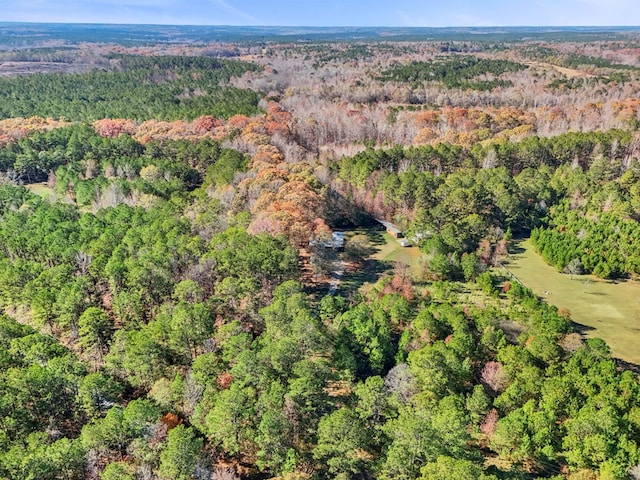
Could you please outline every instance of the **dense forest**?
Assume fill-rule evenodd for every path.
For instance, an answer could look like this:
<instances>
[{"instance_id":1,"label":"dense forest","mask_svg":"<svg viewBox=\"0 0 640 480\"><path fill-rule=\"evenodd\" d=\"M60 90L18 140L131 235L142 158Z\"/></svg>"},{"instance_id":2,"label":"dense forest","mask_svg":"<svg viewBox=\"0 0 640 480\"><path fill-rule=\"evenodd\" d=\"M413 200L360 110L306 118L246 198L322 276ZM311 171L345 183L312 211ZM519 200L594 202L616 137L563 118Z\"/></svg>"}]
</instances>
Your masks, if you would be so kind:
<instances>
[{"instance_id":1,"label":"dense forest","mask_svg":"<svg viewBox=\"0 0 640 480\"><path fill-rule=\"evenodd\" d=\"M518 238L529 237L543 258L561 272L632 282L640 273L640 119L639 36L631 35L609 40L496 42L463 40L206 44L150 42L144 45L70 44L19 50L8 44L0 58L43 71L0 78L0 246L0 478L9 480L320 479L528 480L533 479L614 480L640 477L640 386L636 366L619 362L603 340L582 336L567 310L554 307L501 268ZM379 260L373 253L382 241L375 218L394 222L419 249L414 264ZM79 73L45 73L52 59L78 69ZM348 232L343 253L330 247L336 231ZM233 51L243 52L242 60L219 59L216 54ZM574 89L560 86L580 78Z\"/></svg>"},{"instance_id":2,"label":"dense forest","mask_svg":"<svg viewBox=\"0 0 640 480\"><path fill-rule=\"evenodd\" d=\"M454 57L428 62L416 62L406 65L396 65L382 73L381 79L394 81L415 83L428 82L440 82L450 88L456 88L480 90L490 90L499 86L507 86L506 81L494 80L469 81L480 75L492 75L497 77L506 72L516 72L525 68L524 65L513 62L501 60L488 60L471 57Z\"/></svg>"},{"instance_id":3,"label":"dense forest","mask_svg":"<svg viewBox=\"0 0 640 480\"><path fill-rule=\"evenodd\" d=\"M3 98L0 117L5 118L37 115L43 117L65 117L71 120L91 121L106 118L125 118L137 120L156 119L160 120L193 119L206 113L218 117L255 113L259 96L254 92L220 85L233 77L255 68L255 65L229 60L221 60L205 57L160 56L150 57L113 55L108 61L108 70L70 75L33 75L25 77L0 79L0 94Z\"/></svg>"}]
</instances>

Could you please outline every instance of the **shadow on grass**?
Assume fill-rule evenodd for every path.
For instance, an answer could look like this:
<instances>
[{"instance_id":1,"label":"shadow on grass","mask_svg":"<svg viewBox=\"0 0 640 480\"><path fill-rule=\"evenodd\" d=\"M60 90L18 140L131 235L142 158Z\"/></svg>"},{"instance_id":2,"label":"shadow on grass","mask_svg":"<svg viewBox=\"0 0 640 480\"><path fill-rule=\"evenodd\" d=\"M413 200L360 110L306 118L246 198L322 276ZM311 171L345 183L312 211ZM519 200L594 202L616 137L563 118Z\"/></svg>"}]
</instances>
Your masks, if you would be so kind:
<instances>
[{"instance_id":1,"label":"shadow on grass","mask_svg":"<svg viewBox=\"0 0 640 480\"><path fill-rule=\"evenodd\" d=\"M623 360L618 358L613 358L614 363L615 361L616 367L620 370L630 370L637 374L640 374L640 365L639 365L629 362Z\"/></svg>"},{"instance_id":2,"label":"shadow on grass","mask_svg":"<svg viewBox=\"0 0 640 480\"><path fill-rule=\"evenodd\" d=\"M571 322L572 327L577 333L584 334L587 332L595 330L595 328L590 326L585 325L574 321Z\"/></svg>"},{"instance_id":3,"label":"shadow on grass","mask_svg":"<svg viewBox=\"0 0 640 480\"><path fill-rule=\"evenodd\" d=\"M516 241L509 246L508 250L509 254L516 255L522 254L525 253L525 249L519 245L521 241Z\"/></svg>"},{"instance_id":4,"label":"shadow on grass","mask_svg":"<svg viewBox=\"0 0 640 480\"><path fill-rule=\"evenodd\" d=\"M387 243L383 235L383 231L377 230L363 230L362 234L366 235L369 241L372 245L376 245L381 246Z\"/></svg>"},{"instance_id":5,"label":"shadow on grass","mask_svg":"<svg viewBox=\"0 0 640 480\"><path fill-rule=\"evenodd\" d=\"M380 248L370 245L359 245L355 248L352 241L348 247L348 251L355 251L355 258L366 259L374 255L381 250Z\"/></svg>"},{"instance_id":6,"label":"shadow on grass","mask_svg":"<svg viewBox=\"0 0 640 480\"><path fill-rule=\"evenodd\" d=\"M509 254L509 256L501 261L501 263L505 266L512 267L512 265L522 258L520 255Z\"/></svg>"},{"instance_id":7,"label":"shadow on grass","mask_svg":"<svg viewBox=\"0 0 640 480\"><path fill-rule=\"evenodd\" d=\"M360 287L366 283L374 283L386 272L393 268L392 262L381 261L369 259L364 264L364 266L357 271L351 271L347 272L343 275L341 284L338 288L338 292L344 294L348 292L356 292Z\"/></svg>"},{"instance_id":8,"label":"shadow on grass","mask_svg":"<svg viewBox=\"0 0 640 480\"><path fill-rule=\"evenodd\" d=\"M585 290L585 293L589 295L600 296L608 296L606 293L602 292L589 291Z\"/></svg>"}]
</instances>

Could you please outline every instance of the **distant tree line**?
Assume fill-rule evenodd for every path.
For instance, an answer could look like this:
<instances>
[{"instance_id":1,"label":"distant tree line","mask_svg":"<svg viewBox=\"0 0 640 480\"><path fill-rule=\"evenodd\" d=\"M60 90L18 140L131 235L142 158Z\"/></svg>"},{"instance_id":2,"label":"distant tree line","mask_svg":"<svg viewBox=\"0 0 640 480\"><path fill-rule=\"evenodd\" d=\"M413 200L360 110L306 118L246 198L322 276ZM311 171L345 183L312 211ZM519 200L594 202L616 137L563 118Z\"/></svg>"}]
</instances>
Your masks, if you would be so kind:
<instances>
[{"instance_id":1,"label":"distant tree line","mask_svg":"<svg viewBox=\"0 0 640 480\"><path fill-rule=\"evenodd\" d=\"M256 113L259 96L256 92L231 87L227 84L230 78L257 69L254 64L230 60L221 60L205 57L161 56L123 56L111 57L109 71L96 71L80 74L42 74L0 79L0 94L4 100L0 108L0 118L40 116L91 122L103 118L124 118L143 120L154 118L159 120L192 119L204 114L211 114L218 117L229 117L237 113L248 114Z\"/></svg>"},{"instance_id":2,"label":"distant tree line","mask_svg":"<svg viewBox=\"0 0 640 480\"><path fill-rule=\"evenodd\" d=\"M504 73L515 72L525 69L525 65L505 60L483 59L469 56L459 57L444 57L430 62L414 62L404 65L395 65L381 73L380 79L384 81L392 81L410 83L438 82L443 84L448 88L456 88L478 90L490 90L496 87L511 85L507 81L498 79L486 80L476 79L482 75L493 75L497 77Z\"/></svg>"}]
</instances>

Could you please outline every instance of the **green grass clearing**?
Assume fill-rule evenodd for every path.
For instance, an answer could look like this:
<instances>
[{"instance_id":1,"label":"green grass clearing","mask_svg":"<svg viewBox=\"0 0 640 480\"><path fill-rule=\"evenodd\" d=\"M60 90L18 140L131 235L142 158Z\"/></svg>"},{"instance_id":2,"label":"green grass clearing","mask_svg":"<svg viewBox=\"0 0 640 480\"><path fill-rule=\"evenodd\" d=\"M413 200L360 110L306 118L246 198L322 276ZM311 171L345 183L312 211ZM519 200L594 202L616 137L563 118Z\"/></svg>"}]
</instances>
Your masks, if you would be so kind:
<instances>
[{"instance_id":1,"label":"green grass clearing","mask_svg":"<svg viewBox=\"0 0 640 480\"><path fill-rule=\"evenodd\" d=\"M58 196L54 190L48 186L46 182L41 182L39 183L28 184L24 186L30 191L30 192L43 198L52 201L58 201Z\"/></svg>"},{"instance_id":2,"label":"green grass clearing","mask_svg":"<svg viewBox=\"0 0 640 480\"><path fill-rule=\"evenodd\" d=\"M384 239L384 243L380 245L378 251L371 256L372 259L391 263L399 261L408 265L412 275L417 276L421 273L421 260L424 256L418 247L404 247L400 245L399 240L384 232L375 232Z\"/></svg>"},{"instance_id":3,"label":"green grass clearing","mask_svg":"<svg viewBox=\"0 0 640 480\"><path fill-rule=\"evenodd\" d=\"M570 311L572 320L584 328L584 332L587 337L599 337L605 340L611 349L613 356L640 365L640 284L632 281L614 283L589 275L572 276L558 272L552 267L547 265L528 240L517 243L505 265L528 287L538 295L559 308L566 308Z\"/></svg>"},{"instance_id":4,"label":"green grass clearing","mask_svg":"<svg viewBox=\"0 0 640 480\"><path fill-rule=\"evenodd\" d=\"M346 272L338 289L338 293L343 295L347 292L354 292L367 283L374 283L385 273L393 271L395 262L399 261L409 265L409 271L412 276L419 277L422 272L422 263L426 256L416 247L402 247L397 239L383 231L372 228L359 228L344 232L348 243L354 236L365 236L371 252L362 268L355 272L351 271Z\"/></svg>"}]
</instances>

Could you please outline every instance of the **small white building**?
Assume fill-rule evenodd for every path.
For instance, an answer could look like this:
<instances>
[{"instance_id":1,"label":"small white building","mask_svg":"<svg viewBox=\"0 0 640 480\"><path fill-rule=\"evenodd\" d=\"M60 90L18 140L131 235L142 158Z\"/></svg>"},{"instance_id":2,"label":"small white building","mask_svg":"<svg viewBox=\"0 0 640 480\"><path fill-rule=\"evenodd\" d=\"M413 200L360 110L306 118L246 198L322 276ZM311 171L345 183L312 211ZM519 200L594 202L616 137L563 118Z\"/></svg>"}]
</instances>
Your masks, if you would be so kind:
<instances>
[{"instance_id":1,"label":"small white building","mask_svg":"<svg viewBox=\"0 0 640 480\"><path fill-rule=\"evenodd\" d=\"M332 247L335 249L342 250L344 249L345 241L345 236L344 232L333 232L332 237L333 243Z\"/></svg>"},{"instance_id":2,"label":"small white building","mask_svg":"<svg viewBox=\"0 0 640 480\"><path fill-rule=\"evenodd\" d=\"M345 232L333 232L330 240L328 237L321 239L317 239L311 240L309 244L312 246L320 246L324 248L329 248L339 250L344 250L345 240Z\"/></svg>"}]
</instances>

